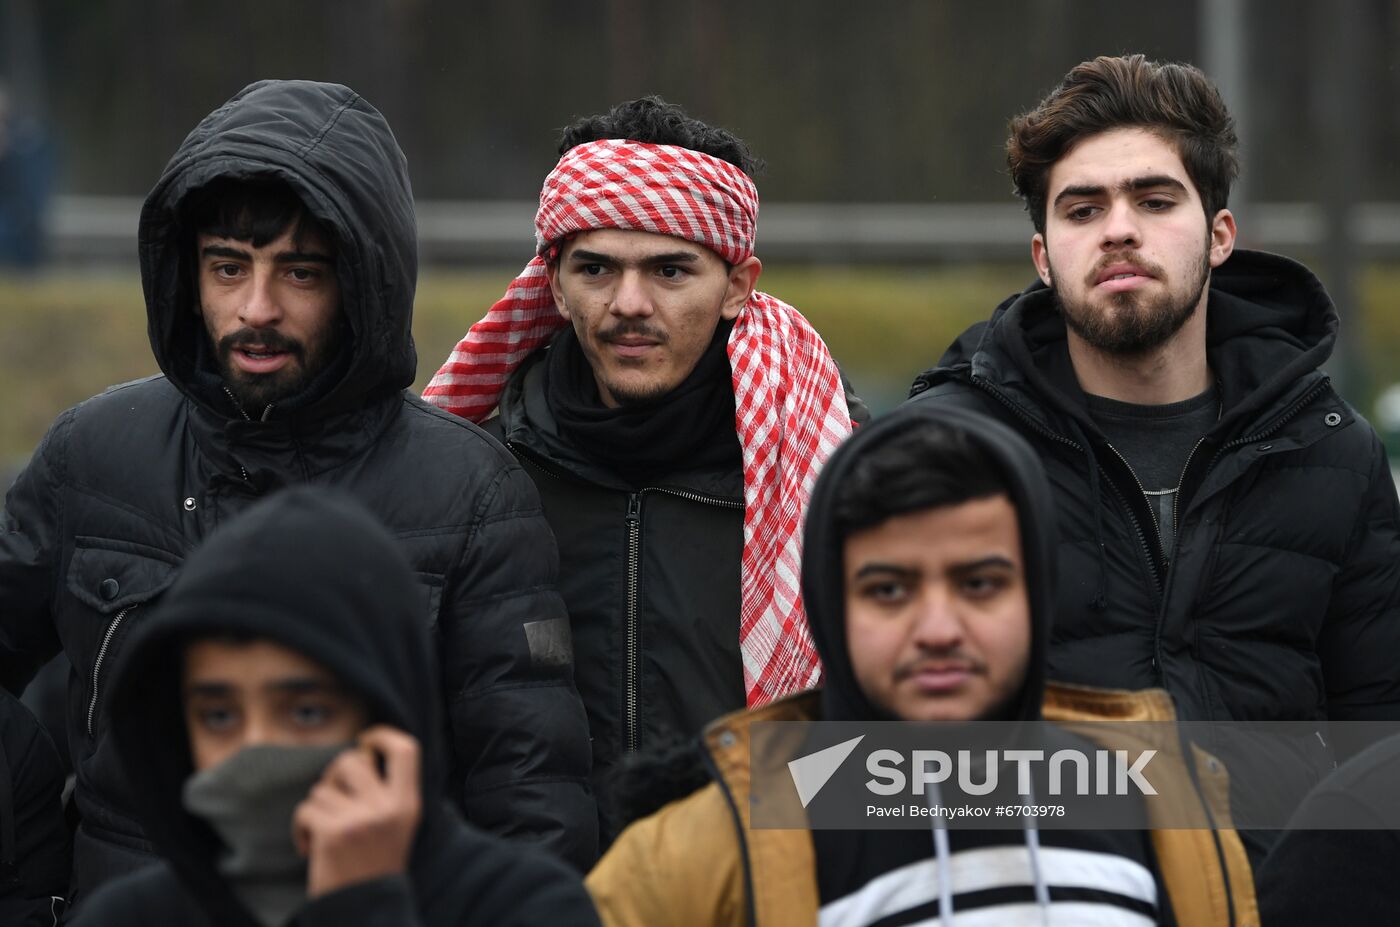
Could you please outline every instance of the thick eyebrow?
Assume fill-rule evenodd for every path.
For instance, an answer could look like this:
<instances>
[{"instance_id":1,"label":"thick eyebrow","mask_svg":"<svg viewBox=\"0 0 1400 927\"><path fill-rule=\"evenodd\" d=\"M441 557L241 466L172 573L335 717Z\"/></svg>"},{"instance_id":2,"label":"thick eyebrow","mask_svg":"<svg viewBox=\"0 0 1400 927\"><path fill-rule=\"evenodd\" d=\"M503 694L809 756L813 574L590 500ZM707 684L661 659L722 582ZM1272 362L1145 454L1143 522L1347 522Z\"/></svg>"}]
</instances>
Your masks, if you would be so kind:
<instances>
[{"instance_id":1,"label":"thick eyebrow","mask_svg":"<svg viewBox=\"0 0 1400 927\"><path fill-rule=\"evenodd\" d=\"M285 251L276 254L273 259L275 263L309 263L332 264L333 260L330 256L319 252ZM213 257L220 257L246 261L251 260L251 255L248 251L220 245L207 245L202 250L202 256L206 258Z\"/></svg>"},{"instance_id":2,"label":"thick eyebrow","mask_svg":"<svg viewBox=\"0 0 1400 927\"><path fill-rule=\"evenodd\" d=\"M635 264L647 265L694 263L700 260L700 254L686 250L662 254L649 255ZM574 263L596 263L616 265L626 263L611 255L579 249L570 252L568 260Z\"/></svg>"},{"instance_id":3,"label":"thick eyebrow","mask_svg":"<svg viewBox=\"0 0 1400 927\"><path fill-rule=\"evenodd\" d=\"M1014 571L1016 567L1015 563L1007 557L1000 555L990 555L977 560L957 564L949 568L949 572L958 575L968 574L990 568L1000 568Z\"/></svg>"},{"instance_id":4,"label":"thick eyebrow","mask_svg":"<svg viewBox=\"0 0 1400 927\"><path fill-rule=\"evenodd\" d=\"M954 564L948 568L948 572L954 575L965 575L991 568L1005 569L1014 571L1017 567L1012 560L999 554L994 554L976 560ZM858 580L873 576L889 576L897 578L907 578L917 576L920 571L916 568L880 562L873 562L862 565L856 572L853 578Z\"/></svg>"},{"instance_id":5,"label":"thick eyebrow","mask_svg":"<svg viewBox=\"0 0 1400 927\"><path fill-rule=\"evenodd\" d=\"M1126 179L1117 184L1116 189L1122 192L1132 192L1155 188L1167 188L1182 192L1186 191L1185 185L1177 179L1169 175L1158 174ZM1095 197L1102 196L1107 192L1107 188L1101 185L1073 185L1065 188L1056 196L1053 205L1057 207L1064 199L1078 197Z\"/></svg>"},{"instance_id":6,"label":"thick eyebrow","mask_svg":"<svg viewBox=\"0 0 1400 927\"><path fill-rule=\"evenodd\" d=\"M222 257L243 260L251 260L251 254L247 251L219 245L206 245L201 252L202 256L206 258L211 257Z\"/></svg>"},{"instance_id":7,"label":"thick eyebrow","mask_svg":"<svg viewBox=\"0 0 1400 927\"><path fill-rule=\"evenodd\" d=\"M892 564L876 562L871 562L863 565L855 572L854 579L862 579L874 575L889 575L902 578L917 576L919 571L914 568Z\"/></svg>"}]
</instances>

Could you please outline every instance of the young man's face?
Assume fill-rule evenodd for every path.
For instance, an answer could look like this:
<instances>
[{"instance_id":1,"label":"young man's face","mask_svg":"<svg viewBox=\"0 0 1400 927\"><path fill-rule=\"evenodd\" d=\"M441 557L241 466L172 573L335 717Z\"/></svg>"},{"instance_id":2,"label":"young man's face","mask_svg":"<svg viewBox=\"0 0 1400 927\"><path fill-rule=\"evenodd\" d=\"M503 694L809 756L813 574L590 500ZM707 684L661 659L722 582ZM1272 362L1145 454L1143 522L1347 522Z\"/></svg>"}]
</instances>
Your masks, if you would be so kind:
<instances>
[{"instance_id":1,"label":"young man's face","mask_svg":"<svg viewBox=\"0 0 1400 927\"><path fill-rule=\"evenodd\" d=\"M243 748L256 745L327 746L350 743L368 723L367 713L360 699L346 692L332 673L297 652L270 641L229 642L213 639L194 642L185 649L182 688L186 720L194 766L197 771L216 766Z\"/></svg>"},{"instance_id":2,"label":"young man's face","mask_svg":"<svg viewBox=\"0 0 1400 927\"><path fill-rule=\"evenodd\" d=\"M1155 133L1139 128L1118 128L1082 139L1051 167L1048 178L1045 233L1033 236L1033 259L1041 279L1056 291L1069 331L1097 350L1116 355L1140 355L1165 343L1204 305L1210 269L1223 263L1232 251L1236 228L1228 209L1206 219L1201 199L1174 146Z\"/></svg>"},{"instance_id":3,"label":"young man's face","mask_svg":"<svg viewBox=\"0 0 1400 927\"><path fill-rule=\"evenodd\" d=\"M1025 677L1031 642L1030 614L1016 512L1005 494L900 515L848 536L844 543L847 643L856 679L869 701L907 721L965 721L985 719L1017 694Z\"/></svg>"},{"instance_id":4,"label":"young man's face","mask_svg":"<svg viewBox=\"0 0 1400 927\"><path fill-rule=\"evenodd\" d=\"M334 249L324 235L308 228L294 241L295 221L279 238L258 249L249 242L198 234L197 249L200 312L217 353L224 382L250 414L256 416L264 406L297 394L326 366L338 345L340 294L334 267Z\"/></svg>"},{"instance_id":5,"label":"young man's face","mask_svg":"<svg viewBox=\"0 0 1400 927\"><path fill-rule=\"evenodd\" d=\"M602 229L580 233L564 246L558 260L548 268L550 283L559 312L571 322L595 377L602 403L611 407L657 399L671 391L690 374L709 345L720 319L735 319L750 296L762 265L753 257L730 268L710 249L677 237L630 230Z\"/></svg>"}]
</instances>

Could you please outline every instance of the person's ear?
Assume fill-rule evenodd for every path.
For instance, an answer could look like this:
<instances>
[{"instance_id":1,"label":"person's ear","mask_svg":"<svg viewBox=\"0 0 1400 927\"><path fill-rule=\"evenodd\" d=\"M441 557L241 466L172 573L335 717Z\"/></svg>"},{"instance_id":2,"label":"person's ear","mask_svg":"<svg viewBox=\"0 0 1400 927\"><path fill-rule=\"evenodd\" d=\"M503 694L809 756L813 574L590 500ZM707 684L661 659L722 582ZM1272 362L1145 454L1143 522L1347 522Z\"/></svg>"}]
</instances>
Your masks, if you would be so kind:
<instances>
[{"instance_id":1,"label":"person's ear","mask_svg":"<svg viewBox=\"0 0 1400 927\"><path fill-rule=\"evenodd\" d=\"M1033 237L1031 245L1033 263L1040 279L1048 287L1053 286L1050 263L1048 256L1048 248L1043 234L1038 232Z\"/></svg>"},{"instance_id":2,"label":"person's ear","mask_svg":"<svg viewBox=\"0 0 1400 927\"><path fill-rule=\"evenodd\" d=\"M727 288L721 308L721 317L726 320L732 320L736 318L750 299L762 270L762 264L756 256L751 256L730 267Z\"/></svg>"},{"instance_id":3,"label":"person's ear","mask_svg":"<svg viewBox=\"0 0 1400 927\"><path fill-rule=\"evenodd\" d=\"M1218 267L1226 261L1233 252L1237 231L1235 220L1232 213L1227 209L1220 209L1210 222L1210 244L1209 263L1212 268Z\"/></svg>"},{"instance_id":4,"label":"person's ear","mask_svg":"<svg viewBox=\"0 0 1400 927\"><path fill-rule=\"evenodd\" d=\"M559 261L555 260L546 263L546 271L549 284L557 311L565 320L571 320L564 292L558 281Z\"/></svg>"}]
</instances>

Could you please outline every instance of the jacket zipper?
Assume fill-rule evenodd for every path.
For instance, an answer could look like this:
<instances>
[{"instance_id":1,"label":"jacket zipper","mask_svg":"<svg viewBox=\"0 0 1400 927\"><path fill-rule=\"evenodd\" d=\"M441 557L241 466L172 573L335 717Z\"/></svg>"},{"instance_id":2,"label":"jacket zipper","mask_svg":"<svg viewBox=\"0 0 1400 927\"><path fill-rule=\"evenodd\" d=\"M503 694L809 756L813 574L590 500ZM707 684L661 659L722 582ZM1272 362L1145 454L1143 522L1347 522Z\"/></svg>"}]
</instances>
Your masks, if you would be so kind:
<instances>
[{"instance_id":1,"label":"jacket zipper","mask_svg":"<svg viewBox=\"0 0 1400 927\"><path fill-rule=\"evenodd\" d=\"M234 396L227 386L223 386L223 390L239 413L245 421L252 421L242 406ZM238 466L244 482L249 483L250 481L248 473L242 464L235 461ZM267 412L270 412L272 406L268 406L264 414L264 420Z\"/></svg>"},{"instance_id":2,"label":"jacket zipper","mask_svg":"<svg viewBox=\"0 0 1400 927\"><path fill-rule=\"evenodd\" d=\"M639 747L638 724L638 695L640 630L638 626L638 591L641 521L641 492L635 492L629 495L626 517L628 532L628 548L626 578L625 659L624 697L625 707L625 744L627 752L635 753Z\"/></svg>"},{"instance_id":3,"label":"jacket zipper","mask_svg":"<svg viewBox=\"0 0 1400 927\"><path fill-rule=\"evenodd\" d=\"M639 617L640 589L641 508L644 495L650 493L667 495L696 503L743 510L744 502L705 495L689 491L663 487L645 487L629 492L625 520L627 531L627 551L625 585L624 637L625 641L623 694L624 710L624 744L627 752L634 753L639 749L639 695L641 638ZM542 460L534 453L514 442L506 441L505 445L516 457L529 463L542 472L557 479L573 479Z\"/></svg>"},{"instance_id":4,"label":"jacket zipper","mask_svg":"<svg viewBox=\"0 0 1400 927\"><path fill-rule=\"evenodd\" d=\"M1154 552L1139 521L1133 512L1131 505L1126 505L1129 518L1148 556L1150 571L1160 594L1163 590L1164 581L1159 572L1157 560L1159 555ZM1105 442L1106 445L1122 463L1124 467L1132 477L1143 499L1147 498L1145 489L1131 466L1123 456L1111 443ZM1156 551L1162 551L1161 538L1161 527L1150 505L1147 507L1157 540ZM1165 551L1159 556L1165 556Z\"/></svg>"},{"instance_id":5,"label":"jacket zipper","mask_svg":"<svg viewBox=\"0 0 1400 927\"><path fill-rule=\"evenodd\" d=\"M626 516L628 531L628 553L626 579L626 607L625 630L626 650L625 673L625 726L626 748L628 752L636 752L640 746L638 713L640 648L639 597L641 522L641 498L647 493L664 494L697 503L743 510L744 503L681 490L659 487L645 487L630 494Z\"/></svg>"},{"instance_id":6,"label":"jacket zipper","mask_svg":"<svg viewBox=\"0 0 1400 927\"><path fill-rule=\"evenodd\" d=\"M116 632L130 612L134 610L136 606L128 606L117 613L110 623L106 632L94 663L92 674L92 692L87 714L87 732L90 738L95 735L95 717L99 699L99 686L101 670L113 638Z\"/></svg>"},{"instance_id":7,"label":"jacket zipper","mask_svg":"<svg viewBox=\"0 0 1400 927\"><path fill-rule=\"evenodd\" d=\"M1069 447L1082 455L1085 449L1076 442L1045 427L1023 410L1007 395L988 381L980 377L970 375L969 380L976 387L991 395L1035 433ZM1158 604L1160 608L1163 581L1157 569L1156 559L1146 534L1132 506L1118 490L1116 484L1103 468L1098 466L1114 495L1121 503L1147 562L1149 574L1158 593ZM1115 454L1122 460L1121 455L1113 448ZM1134 473L1134 480L1141 486Z\"/></svg>"},{"instance_id":8,"label":"jacket zipper","mask_svg":"<svg viewBox=\"0 0 1400 927\"><path fill-rule=\"evenodd\" d=\"M625 587L623 707L624 747L626 752L635 753L638 748L638 690L640 637L637 616L638 612L641 526L640 521L641 491L629 493L625 521L627 532L627 553ZM546 462L533 452L512 441L505 441L505 446L519 459L526 462L544 474L558 480L567 480L571 478Z\"/></svg>"},{"instance_id":9,"label":"jacket zipper","mask_svg":"<svg viewBox=\"0 0 1400 927\"><path fill-rule=\"evenodd\" d=\"M1173 545L1172 556L1168 562L1175 559L1175 551L1179 547L1180 529L1180 503L1183 489L1190 464L1195 454L1206 441L1206 436L1202 435L1193 447L1187 458L1178 482L1177 490L1173 497L1172 519L1173 531Z\"/></svg>"}]
</instances>

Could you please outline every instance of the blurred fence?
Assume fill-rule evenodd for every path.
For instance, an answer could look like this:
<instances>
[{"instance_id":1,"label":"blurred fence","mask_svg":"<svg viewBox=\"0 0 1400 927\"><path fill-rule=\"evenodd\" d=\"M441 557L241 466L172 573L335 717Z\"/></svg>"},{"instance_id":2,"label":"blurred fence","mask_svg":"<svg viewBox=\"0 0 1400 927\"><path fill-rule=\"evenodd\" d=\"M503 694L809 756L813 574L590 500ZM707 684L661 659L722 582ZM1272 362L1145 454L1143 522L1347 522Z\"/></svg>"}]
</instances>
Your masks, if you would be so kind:
<instances>
[{"instance_id":1,"label":"blurred fence","mask_svg":"<svg viewBox=\"0 0 1400 927\"><path fill-rule=\"evenodd\" d=\"M1015 202L1000 204L861 204L775 203L762 207L759 252L767 260L820 263L923 263L1028 259L1031 227L1021 208ZM521 261L531 253L534 201L422 201L417 206L421 253L424 264L493 263ZM50 255L59 264L120 264L134 268L140 199L132 197L56 196L49 219ZM1332 234L1325 208L1311 203L1250 204L1241 225L1241 245L1290 253L1320 249ZM1400 258L1400 203L1367 203L1352 208L1347 230L1359 258Z\"/></svg>"}]
</instances>

